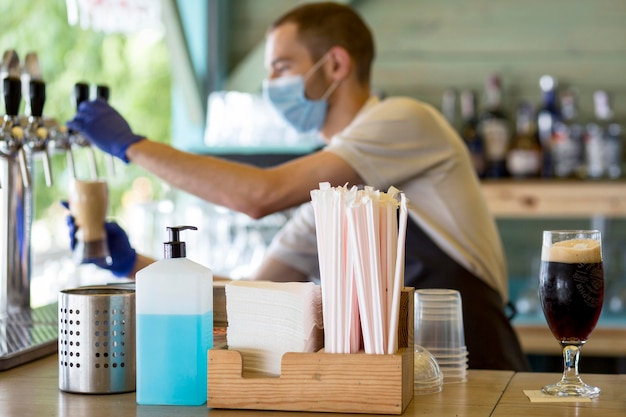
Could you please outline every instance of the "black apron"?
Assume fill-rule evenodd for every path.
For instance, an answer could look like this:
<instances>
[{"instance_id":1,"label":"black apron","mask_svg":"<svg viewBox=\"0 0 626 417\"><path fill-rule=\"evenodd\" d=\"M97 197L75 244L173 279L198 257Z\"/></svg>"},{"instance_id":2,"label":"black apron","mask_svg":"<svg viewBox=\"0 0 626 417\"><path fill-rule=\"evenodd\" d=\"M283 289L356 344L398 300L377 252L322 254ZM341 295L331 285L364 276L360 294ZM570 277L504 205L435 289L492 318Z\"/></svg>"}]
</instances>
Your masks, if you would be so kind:
<instances>
[{"instance_id":1,"label":"black apron","mask_svg":"<svg viewBox=\"0 0 626 417\"><path fill-rule=\"evenodd\" d=\"M464 331L470 369L493 369L523 371L530 370L528 361L522 350L517 337L506 315L504 303L498 292L466 269L442 251L418 225L409 216L407 224L405 270L405 285L416 289L431 288L444 288L457 290L461 293L463 311Z\"/></svg>"}]
</instances>

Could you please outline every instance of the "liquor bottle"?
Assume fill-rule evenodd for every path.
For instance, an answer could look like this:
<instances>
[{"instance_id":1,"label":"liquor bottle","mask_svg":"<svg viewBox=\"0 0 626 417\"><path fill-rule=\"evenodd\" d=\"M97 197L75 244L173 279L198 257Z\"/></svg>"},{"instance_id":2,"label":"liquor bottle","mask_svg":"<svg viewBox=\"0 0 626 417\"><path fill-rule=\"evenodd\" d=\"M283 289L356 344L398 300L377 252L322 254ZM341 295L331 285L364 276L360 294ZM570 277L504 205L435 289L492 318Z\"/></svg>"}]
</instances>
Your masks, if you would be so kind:
<instances>
[{"instance_id":1,"label":"liquor bottle","mask_svg":"<svg viewBox=\"0 0 626 417\"><path fill-rule=\"evenodd\" d=\"M613 113L609 95L606 91L598 90L593 94L594 110L596 121L595 123L591 123L587 126L586 145L586 152L587 172L589 177L594 178L598 178L605 176L613 179L621 176L622 152L622 130L620 125L612 121Z\"/></svg>"},{"instance_id":2,"label":"liquor bottle","mask_svg":"<svg viewBox=\"0 0 626 417\"><path fill-rule=\"evenodd\" d=\"M624 140L622 126L616 123L610 123L606 130L604 139L605 141L604 156L606 167L606 174L609 178L614 179L620 178L622 174L622 163L623 141Z\"/></svg>"},{"instance_id":3,"label":"liquor bottle","mask_svg":"<svg viewBox=\"0 0 626 417\"><path fill-rule=\"evenodd\" d=\"M553 161L553 172L555 177L562 178L581 178L585 176L584 171L584 128L577 120L578 113L577 104L577 98L575 90L569 88L561 93L560 98L560 104L562 119L555 122L551 148Z\"/></svg>"},{"instance_id":4,"label":"liquor bottle","mask_svg":"<svg viewBox=\"0 0 626 417\"><path fill-rule=\"evenodd\" d=\"M537 112L537 133L543 150L542 177L552 177L554 172L552 149L552 142L554 134L555 123L561 120L561 115L557 100L557 81L553 76L545 75L539 79L539 85L542 91L542 102Z\"/></svg>"},{"instance_id":5,"label":"liquor bottle","mask_svg":"<svg viewBox=\"0 0 626 417\"><path fill-rule=\"evenodd\" d=\"M456 111L456 90L449 88L444 90L442 100L441 111L446 119L455 130L458 130L458 127Z\"/></svg>"},{"instance_id":6,"label":"liquor bottle","mask_svg":"<svg viewBox=\"0 0 626 417\"><path fill-rule=\"evenodd\" d=\"M475 92L471 91L463 91L460 95L460 99L462 122L460 133L468 149L475 171L479 177L483 177L485 172L485 160L483 140L478 131L477 102L477 96Z\"/></svg>"},{"instance_id":7,"label":"liquor bottle","mask_svg":"<svg viewBox=\"0 0 626 417\"><path fill-rule=\"evenodd\" d=\"M516 178L529 178L538 177L541 171L542 153L542 149L535 132L534 113L533 107L528 102L523 102L518 107L516 114L516 133L511 148L508 153L507 158L507 168L510 175Z\"/></svg>"},{"instance_id":8,"label":"liquor bottle","mask_svg":"<svg viewBox=\"0 0 626 417\"><path fill-rule=\"evenodd\" d=\"M485 177L492 178L501 178L507 176L506 165L506 157L511 141L511 132L507 115L502 106L502 95L500 79L497 75L492 75L487 78L485 88L485 108L479 118L478 131L482 138L484 144L486 164Z\"/></svg>"}]
</instances>

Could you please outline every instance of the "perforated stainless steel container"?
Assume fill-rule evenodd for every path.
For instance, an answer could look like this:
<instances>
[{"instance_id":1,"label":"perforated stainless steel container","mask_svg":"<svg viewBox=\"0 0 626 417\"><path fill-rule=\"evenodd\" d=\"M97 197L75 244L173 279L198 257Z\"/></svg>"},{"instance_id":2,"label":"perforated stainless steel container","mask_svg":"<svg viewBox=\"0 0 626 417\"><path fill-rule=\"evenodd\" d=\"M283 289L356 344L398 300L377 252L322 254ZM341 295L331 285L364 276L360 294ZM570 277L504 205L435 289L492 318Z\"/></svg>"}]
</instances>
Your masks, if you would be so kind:
<instances>
[{"instance_id":1,"label":"perforated stainless steel container","mask_svg":"<svg viewBox=\"0 0 626 417\"><path fill-rule=\"evenodd\" d=\"M129 288L110 286L91 286L61 291L59 295L59 388L67 392L96 394L130 392L135 390L136 383L135 360L135 290Z\"/></svg>"}]
</instances>

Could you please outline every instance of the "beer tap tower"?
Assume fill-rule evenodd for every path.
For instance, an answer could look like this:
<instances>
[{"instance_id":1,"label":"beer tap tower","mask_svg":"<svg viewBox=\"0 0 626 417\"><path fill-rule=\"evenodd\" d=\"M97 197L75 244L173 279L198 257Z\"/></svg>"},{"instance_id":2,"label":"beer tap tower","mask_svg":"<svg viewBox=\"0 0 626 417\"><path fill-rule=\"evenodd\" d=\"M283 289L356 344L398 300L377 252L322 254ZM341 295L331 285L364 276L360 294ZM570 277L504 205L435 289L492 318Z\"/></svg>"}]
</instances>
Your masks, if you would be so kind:
<instances>
[{"instance_id":1,"label":"beer tap tower","mask_svg":"<svg viewBox=\"0 0 626 417\"><path fill-rule=\"evenodd\" d=\"M0 134L0 240L0 318L0 371L54 352L57 348L57 308L55 304L33 309L30 304L31 254L31 229L33 217L33 182L31 178L34 171L34 162L38 157L42 157L47 186L53 184L47 147L48 131L43 122L42 113L45 100L45 83L30 74L28 83L30 116L26 118L18 116L22 97L22 75L17 54L13 51L6 51L3 57L2 74L3 93L6 113L3 119ZM37 58L30 55L31 60Z\"/></svg>"}]
</instances>

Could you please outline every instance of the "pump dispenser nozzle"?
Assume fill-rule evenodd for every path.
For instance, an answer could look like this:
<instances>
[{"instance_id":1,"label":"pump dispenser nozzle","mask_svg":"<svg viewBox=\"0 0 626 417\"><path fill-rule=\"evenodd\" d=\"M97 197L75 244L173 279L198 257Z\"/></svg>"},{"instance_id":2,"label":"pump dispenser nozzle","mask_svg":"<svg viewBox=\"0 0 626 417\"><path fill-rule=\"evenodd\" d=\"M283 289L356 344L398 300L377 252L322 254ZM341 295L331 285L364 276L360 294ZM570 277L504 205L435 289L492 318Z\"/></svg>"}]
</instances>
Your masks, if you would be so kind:
<instances>
[{"instance_id":1,"label":"pump dispenser nozzle","mask_svg":"<svg viewBox=\"0 0 626 417\"><path fill-rule=\"evenodd\" d=\"M164 243L164 258L182 258L186 257L186 246L185 242L181 241L179 237L180 231L185 230L197 230L197 227L193 226L176 226L174 227L165 227L169 232L169 241Z\"/></svg>"}]
</instances>

